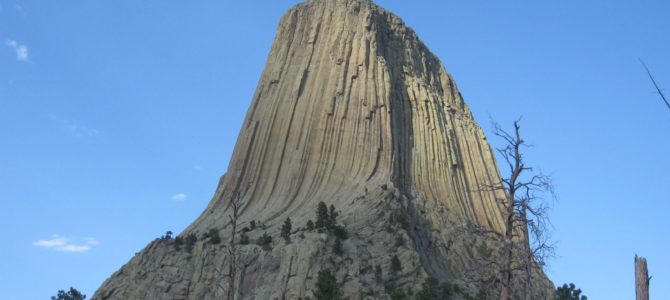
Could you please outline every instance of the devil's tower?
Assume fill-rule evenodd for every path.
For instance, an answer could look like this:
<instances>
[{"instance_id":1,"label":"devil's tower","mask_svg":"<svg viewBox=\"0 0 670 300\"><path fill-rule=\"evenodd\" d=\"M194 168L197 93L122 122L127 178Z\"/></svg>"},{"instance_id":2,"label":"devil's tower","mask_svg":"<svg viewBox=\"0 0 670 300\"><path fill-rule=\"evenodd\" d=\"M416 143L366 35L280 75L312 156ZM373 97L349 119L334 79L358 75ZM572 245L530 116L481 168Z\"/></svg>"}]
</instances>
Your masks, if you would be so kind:
<instances>
[{"instance_id":1,"label":"devil's tower","mask_svg":"<svg viewBox=\"0 0 670 300\"><path fill-rule=\"evenodd\" d=\"M326 268L332 270L345 295L352 299L387 299L391 289L418 290L427 277L476 289L467 279L475 249L485 242L463 229L474 225L501 231L503 220L497 200L505 194L480 188L499 181L499 174L490 148L482 131L474 121L455 84L440 62L399 18L367 0L312 0L292 8L282 19L264 70L240 132L230 165L206 211L179 236L194 234L198 240L190 247L175 247L174 238L153 241L105 282L95 294L93 299L225 299L228 287L231 200L240 195L242 204L237 237L244 231L250 242L246 245L238 244L235 299L276 299L285 291L286 299L311 298L319 270ZM334 238L330 233L304 229L308 220L315 220L316 205L322 201L339 211L338 223L348 230L348 238L342 241L343 254L332 253ZM288 244L280 237L280 227L288 217L293 221L292 243ZM265 233L273 237L272 250L265 250L254 243ZM212 228L219 232L222 242L215 244L207 234ZM399 270L390 265L395 255L402 264ZM249 225L252 220L259 225L252 230Z\"/></svg>"}]
</instances>

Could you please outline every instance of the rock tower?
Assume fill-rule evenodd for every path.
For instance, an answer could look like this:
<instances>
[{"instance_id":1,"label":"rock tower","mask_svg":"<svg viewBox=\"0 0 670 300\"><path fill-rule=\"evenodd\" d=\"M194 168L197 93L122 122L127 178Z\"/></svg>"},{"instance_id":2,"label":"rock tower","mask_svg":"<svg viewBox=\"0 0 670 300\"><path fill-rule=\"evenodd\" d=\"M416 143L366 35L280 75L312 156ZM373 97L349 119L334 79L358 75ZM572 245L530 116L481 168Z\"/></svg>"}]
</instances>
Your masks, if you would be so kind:
<instances>
[{"instance_id":1,"label":"rock tower","mask_svg":"<svg viewBox=\"0 0 670 300\"><path fill-rule=\"evenodd\" d=\"M231 201L238 198L242 204L236 238L244 231L251 243L237 246L234 299L297 299L311 297L319 270L331 269L345 295L353 299L387 299L391 289L418 291L428 276L476 290L467 280L474 249L484 241L462 229L477 226L500 231L503 225L502 212L496 200L505 196L499 191L484 191L481 187L500 181L500 176L490 147L452 79L440 62L401 19L367 0L312 0L295 6L282 17L270 54L240 132L229 166L207 208L198 219L180 234L180 238L193 234L198 240L190 247L175 247L174 239L156 239L102 284L92 299L226 299L228 284ZM342 254L333 253L334 236L327 231L305 230L308 220L316 221L315 211L319 202L334 206L339 214L337 221L349 234L342 242ZM292 243L286 243L280 236L280 228L288 217L293 222ZM272 250L263 249L254 243L265 233L272 237ZM222 242L213 244L207 234L214 228ZM400 270L391 268L394 255L402 262Z\"/></svg>"}]
</instances>

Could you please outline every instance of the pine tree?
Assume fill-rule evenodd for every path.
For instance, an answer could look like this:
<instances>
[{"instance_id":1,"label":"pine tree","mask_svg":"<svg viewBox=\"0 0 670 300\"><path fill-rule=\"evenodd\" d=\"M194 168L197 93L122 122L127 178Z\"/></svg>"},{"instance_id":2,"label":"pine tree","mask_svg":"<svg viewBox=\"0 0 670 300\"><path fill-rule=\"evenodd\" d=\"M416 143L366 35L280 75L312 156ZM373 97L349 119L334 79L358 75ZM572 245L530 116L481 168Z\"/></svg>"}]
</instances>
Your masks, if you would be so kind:
<instances>
[{"instance_id":1,"label":"pine tree","mask_svg":"<svg viewBox=\"0 0 670 300\"><path fill-rule=\"evenodd\" d=\"M316 285L316 289L313 293L316 300L338 300L342 299L342 293L338 284L335 277L329 269L324 269L319 271L317 280Z\"/></svg>"},{"instance_id":2,"label":"pine tree","mask_svg":"<svg viewBox=\"0 0 670 300\"><path fill-rule=\"evenodd\" d=\"M339 214L336 211L334 205L331 204L330 207L329 212L327 226L325 226L329 229L331 229L335 227L337 223L337 219L336 219Z\"/></svg>"},{"instance_id":3,"label":"pine tree","mask_svg":"<svg viewBox=\"0 0 670 300\"><path fill-rule=\"evenodd\" d=\"M289 218L287 218L284 223L281 229L281 235L284 239L287 244L292 242L291 241L290 237L292 226L291 219Z\"/></svg>"},{"instance_id":4,"label":"pine tree","mask_svg":"<svg viewBox=\"0 0 670 300\"><path fill-rule=\"evenodd\" d=\"M66 292L63 290L59 290L57 294L57 296L53 296L52 295L51 300L82 300L86 299L86 295L83 294L74 288L72 286L68 292Z\"/></svg>"},{"instance_id":5,"label":"pine tree","mask_svg":"<svg viewBox=\"0 0 670 300\"><path fill-rule=\"evenodd\" d=\"M340 238L336 238L332 248L333 253L337 254L338 255L342 255L343 253L343 247L342 242Z\"/></svg>"},{"instance_id":6,"label":"pine tree","mask_svg":"<svg viewBox=\"0 0 670 300\"><path fill-rule=\"evenodd\" d=\"M314 224L312 220L311 219L307 221L306 226L307 230L312 231L314 228Z\"/></svg>"},{"instance_id":7,"label":"pine tree","mask_svg":"<svg viewBox=\"0 0 670 300\"><path fill-rule=\"evenodd\" d=\"M316 213L317 215L315 226L318 229L323 228L327 228L327 227L329 223L329 216L328 209L325 203L323 202L319 202Z\"/></svg>"},{"instance_id":8,"label":"pine tree","mask_svg":"<svg viewBox=\"0 0 670 300\"><path fill-rule=\"evenodd\" d=\"M400 261L397 255L395 255L392 257L391 264L391 271L395 273L396 272L398 272L402 270L402 266Z\"/></svg>"}]
</instances>

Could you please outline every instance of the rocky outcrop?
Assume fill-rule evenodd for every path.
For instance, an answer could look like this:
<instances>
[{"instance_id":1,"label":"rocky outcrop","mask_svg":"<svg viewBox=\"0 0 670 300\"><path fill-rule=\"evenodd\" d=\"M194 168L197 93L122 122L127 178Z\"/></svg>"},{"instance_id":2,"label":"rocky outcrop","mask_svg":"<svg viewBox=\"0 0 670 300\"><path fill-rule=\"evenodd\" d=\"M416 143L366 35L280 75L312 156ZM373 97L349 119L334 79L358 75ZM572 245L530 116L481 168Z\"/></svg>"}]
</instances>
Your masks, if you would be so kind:
<instances>
[{"instance_id":1,"label":"rocky outcrop","mask_svg":"<svg viewBox=\"0 0 670 300\"><path fill-rule=\"evenodd\" d=\"M490 147L453 81L440 62L398 17L366 0L314 0L297 5L282 18L264 71L242 127L229 167L207 209L181 236L194 234L199 238L191 249L176 250L173 239L155 240L106 281L92 299L221 299L226 296L229 258L225 243L230 235L230 201L238 194L242 199L241 220L247 228L252 220L260 225L247 233L252 244L239 246L236 299L275 299L285 288L288 300L309 297L319 270L330 267L347 295L354 298L386 299L391 288L418 289L427 277L470 286L466 279L474 245L486 242L460 229L476 225L498 231L502 229L502 215L496 199L504 196L498 191L484 191L482 187L499 181L499 174ZM341 255L332 253L333 236L303 229L308 220L314 220L316 206L321 200L339 210L339 221L349 232ZM294 223L293 242L287 245L279 236L281 224L289 217ZM253 244L264 232L274 237L273 250L266 251ZM202 236L212 229L218 230L224 242L215 244ZM400 271L391 271L392 256L398 256L403 265ZM290 264L292 276L286 280Z\"/></svg>"}]
</instances>

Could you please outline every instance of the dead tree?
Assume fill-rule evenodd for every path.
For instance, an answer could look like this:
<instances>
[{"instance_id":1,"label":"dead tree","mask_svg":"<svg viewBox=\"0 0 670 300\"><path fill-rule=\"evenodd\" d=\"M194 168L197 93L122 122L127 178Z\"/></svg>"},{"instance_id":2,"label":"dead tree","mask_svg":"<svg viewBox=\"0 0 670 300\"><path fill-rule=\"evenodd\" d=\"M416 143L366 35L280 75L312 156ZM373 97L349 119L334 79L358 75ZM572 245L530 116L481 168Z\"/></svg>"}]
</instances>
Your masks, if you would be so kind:
<instances>
[{"instance_id":1,"label":"dead tree","mask_svg":"<svg viewBox=\"0 0 670 300\"><path fill-rule=\"evenodd\" d=\"M229 282L227 292L227 300L233 300L235 296L235 285L237 266L237 245L236 238L235 240L240 213L240 209L243 204L243 198L239 192L236 192L231 201L230 206L232 213L229 217L231 226L231 232L227 249L230 260L228 274L225 276L229 278Z\"/></svg>"},{"instance_id":2,"label":"dead tree","mask_svg":"<svg viewBox=\"0 0 670 300\"><path fill-rule=\"evenodd\" d=\"M494 127L494 134L505 141L505 146L498 149L508 168L509 176L501 180L500 186L505 192L505 196L502 200L505 221L503 267L501 280L502 288L500 296L501 300L512 299L512 279L517 268L524 271L525 298L530 300L532 292L533 275L537 267L541 268L545 259L553 252L553 245L549 244L547 236L548 208L544 196L548 194L555 198L551 178L540 173L534 173L532 168L525 164L522 148L530 146L521 137L519 119L513 125L515 131L511 134L502 129L497 123ZM520 261L515 261L515 257L521 257Z\"/></svg>"},{"instance_id":3,"label":"dead tree","mask_svg":"<svg viewBox=\"0 0 670 300\"><path fill-rule=\"evenodd\" d=\"M508 174L499 181L480 188L480 190L502 192L498 201L502 211L504 224L502 230L495 230L478 226L468 230L478 235L487 236L499 244L497 255L490 254L474 259L474 267L482 276L473 280L489 285L498 284L500 288L499 299L504 300L512 299L514 295L513 287L523 288L523 299L532 299L535 289L534 284L541 281L534 277L541 271L546 259L553 254L553 245L549 243L548 234L548 206L545 200L546 195L555 198L552 183L550 178L538 172L534 172L533 168L525 164L523 149L530 146L521 138L519 120L514 122L514 131L510 134L494 123L494 134L504 140L504 147L496 149L504 161L503 168L506 167Z\"/></svg>"},{"instance_id":4,"label":"dead tree","mask_svg":"<svg viewBox=\"0 0 670 300\"><path fill-rule=\"evenodd\" d=\"M635 272L636 294L636 300L649 300L649 282L651 278L648 275L647 262L645 258L639 257L636 254L635 259Z\"/></svg>"},{"instance_id":5,"label":"dead tree","mask_svg":"<svg viewBox=\"0 0 670 300\"><path fill-rule=\"evenodd\" d=\"M670 103L666 98L661 89L656 82L650 71L646 65L642 60L640 60L641 64L642 64L646 71L656 90L668 108L669 110L670 108Z\"/></svg>"},{"instance_id":6,"label":"dead tree","mask_svg":"<svg viewBox=\"0 0 670 300\"><path fill-rule=\"evenodd\" d=\"M284 281L281 296L281 300L285 300L286 299L286 295L288 291L288 287L289 279L292 277L296 276L296 274L292 274L292 266L294 258L292 255L290 258L288 269L286 274L284 278Z\"/></svg>"}]
</instances>

